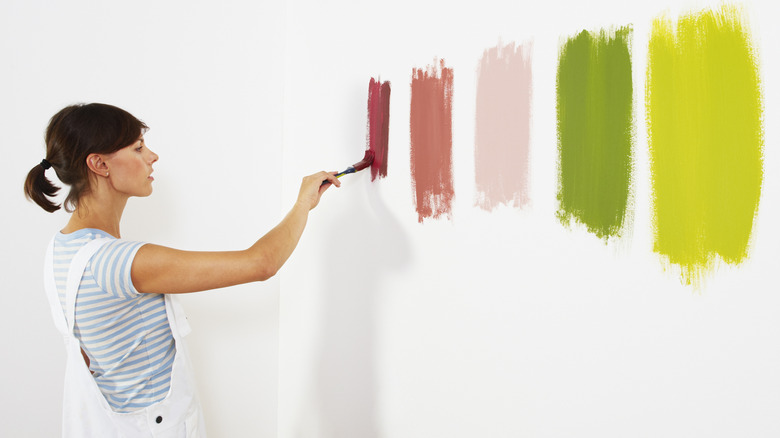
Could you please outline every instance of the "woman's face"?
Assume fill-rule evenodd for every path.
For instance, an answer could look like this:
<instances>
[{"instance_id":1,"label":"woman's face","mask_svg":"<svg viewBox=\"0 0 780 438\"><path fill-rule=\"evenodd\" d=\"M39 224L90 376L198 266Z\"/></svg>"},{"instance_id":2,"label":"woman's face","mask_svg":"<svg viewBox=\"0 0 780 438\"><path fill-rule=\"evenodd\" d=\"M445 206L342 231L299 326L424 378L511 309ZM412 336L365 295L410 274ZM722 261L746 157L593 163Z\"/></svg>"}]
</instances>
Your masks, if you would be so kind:
<instances>
[{"instance_id":1,"label":"woman's face","mask_svg":"<svg viewBox=\"0 0 780 438\"><path fill-rule=\"evenodd\" d=\"M108 181L115 190L130 196L149 196L152 192L152 183L154 179L151 175L153 171L152 165L160 158L146 146L142 135L136 142L107 156L106 161L109 174Z\"/></svg>"}]
</instances>

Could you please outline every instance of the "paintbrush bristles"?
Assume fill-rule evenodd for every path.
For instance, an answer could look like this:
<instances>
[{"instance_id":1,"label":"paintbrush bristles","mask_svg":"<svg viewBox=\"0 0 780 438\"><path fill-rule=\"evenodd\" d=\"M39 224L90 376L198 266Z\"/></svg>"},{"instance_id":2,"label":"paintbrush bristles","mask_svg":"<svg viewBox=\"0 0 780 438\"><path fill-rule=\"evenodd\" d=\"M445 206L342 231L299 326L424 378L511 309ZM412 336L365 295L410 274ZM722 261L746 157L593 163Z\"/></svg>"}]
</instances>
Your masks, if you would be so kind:
<instances>
[{"instance_id":1,"label":"paintbrush bristles","mask_svg":"<svg viewBox=\"0 0 780 438\"><path fill-rule=\"evenodd\" d=\"M366 150L364 157L361 161L353 165L356 172L364 169L368 167L373 163L374 159L374 152L370 150Z\"/></svg>"}]
</instances>

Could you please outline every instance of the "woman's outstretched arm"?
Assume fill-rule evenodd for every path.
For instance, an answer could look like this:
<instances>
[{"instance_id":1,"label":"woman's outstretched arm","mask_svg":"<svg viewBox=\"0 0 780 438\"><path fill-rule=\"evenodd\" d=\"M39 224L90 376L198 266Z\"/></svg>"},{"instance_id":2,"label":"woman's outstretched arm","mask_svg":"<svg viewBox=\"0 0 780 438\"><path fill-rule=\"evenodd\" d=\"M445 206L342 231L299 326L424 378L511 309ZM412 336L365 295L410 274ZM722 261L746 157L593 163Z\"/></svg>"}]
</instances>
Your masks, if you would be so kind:
<instances>
[{"instance_id":1,"label":"woman's outstretched arm","mask_svg":"<svg viewBox=\"0 0 780 438\"><path fill-rule=\"evenodd\" d=\"M297 201L290 211L280 223L262 237L248 249L242 251L212 252L183 251L150 244L142 245L134 259L131 272L133 283L138 291L144 293L185 293L202 291L256 281L264 281L274 276L293 252L302 234L307 222L309 211L318 205L322 193L332 185L341 186L339 181L332 173L320 172L303 179ZM332 184L321 184L327 180Z\"/></svg>"}]
</instances>

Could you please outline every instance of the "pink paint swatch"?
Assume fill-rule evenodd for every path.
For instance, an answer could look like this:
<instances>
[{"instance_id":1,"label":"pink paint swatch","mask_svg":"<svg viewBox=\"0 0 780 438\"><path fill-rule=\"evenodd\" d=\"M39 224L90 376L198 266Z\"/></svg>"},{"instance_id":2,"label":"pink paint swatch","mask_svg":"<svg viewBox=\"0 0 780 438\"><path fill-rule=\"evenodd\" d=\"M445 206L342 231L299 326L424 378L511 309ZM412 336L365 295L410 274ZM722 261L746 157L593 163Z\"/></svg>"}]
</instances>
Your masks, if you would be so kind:
<instances>
[{"instance_id":1,"label":"pink paint swatch","mask_svg":"<svg viewBox=\"0 0 780 438\"><path fill-rule=\"evenodd\" d=\"M371 78L369 85L368 96L368 132L367 137L368 149L374 152L374 160L371 166L371 180L374 181L378 176L382 178L387 176L387 164L389 124L390 83L377 81Z\"/></svg>"},{"instance_id":2,"label":"pink paint swatch","mask_svg":"<svg viewBox=\"0 0 780 438\"><path fill-rule=\"evenodd\" d=\"M512 43L485 50L478 69L475 138L475 175L477 194L476 205L490 211L502 203L520 208L528 202L528 189L531 88L532 81L531 66L531 43L516 46Z\"/></svg>"},{"instance_id":3,"label":"pink paint swatch","mask_svg":"<svg viewBox=\"0 0 780 438\"><path fill-rule=\"evenodd\" d=\"M451 209L454 193L452 171L452 113L453 69L445 67L444 59L440 63L441 72L435 65L422 69L413 69L411 88L410 132L411 138L411 175L418 220L421 224L424 218L438 218L442 215L451 216Z\"/></svg>"}]
</instances>

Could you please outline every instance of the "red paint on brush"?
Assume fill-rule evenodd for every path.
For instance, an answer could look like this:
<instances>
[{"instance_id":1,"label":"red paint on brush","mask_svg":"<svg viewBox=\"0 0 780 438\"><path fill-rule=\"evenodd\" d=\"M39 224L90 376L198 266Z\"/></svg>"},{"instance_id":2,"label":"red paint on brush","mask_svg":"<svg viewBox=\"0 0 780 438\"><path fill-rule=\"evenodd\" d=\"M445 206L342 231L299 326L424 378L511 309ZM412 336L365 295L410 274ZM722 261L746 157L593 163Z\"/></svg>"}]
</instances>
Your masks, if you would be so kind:
<instances>
[{"instance_id":1,"label":"red paint on brush","mask_svg":"<svg viewBox=\"0 0 780 438\"><path fill-rule=\"evenodd\" d=\"M444 67L444 60L440 61L440 73L435 65L424 70L414 68L411 85L411 105L410 126L411 148L411 172L418 220L421 224L424 218L437 218L442 215L451 216L451 208L454 195L452 172L452 113L453 69Z\"/></svg>"},{"instance_id":2,"label":"red paint on brush","mask_svg":"<svg viewBox=\"0 0 780 438\"><path fill-rule=\"evenodd\" d=\"M389 124L390 82L381 82L371 78L370 80L368 94L368 132L367 136L368 150L372 151L374 158L371 168L371 180L373 181L378 177L387 177L387 158L388 148Z\"/></svg>"},{"instance_id":3,"label":"red paint on brush","mask_svg":"<svg viewBox=\"0 0 780 438\"><path fill-rule=\"evenodd\" d=\"M375 156L374 152L370 150L366 150L363 159L359 162L353 165L355 172L360 171L372 165L375 161Z\"/></svg>"}]
</instances>

